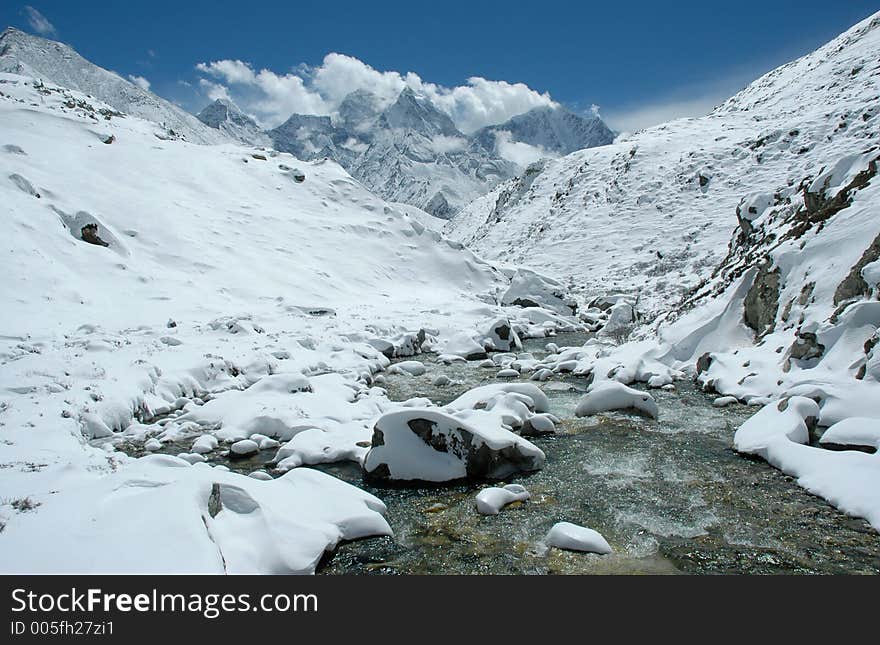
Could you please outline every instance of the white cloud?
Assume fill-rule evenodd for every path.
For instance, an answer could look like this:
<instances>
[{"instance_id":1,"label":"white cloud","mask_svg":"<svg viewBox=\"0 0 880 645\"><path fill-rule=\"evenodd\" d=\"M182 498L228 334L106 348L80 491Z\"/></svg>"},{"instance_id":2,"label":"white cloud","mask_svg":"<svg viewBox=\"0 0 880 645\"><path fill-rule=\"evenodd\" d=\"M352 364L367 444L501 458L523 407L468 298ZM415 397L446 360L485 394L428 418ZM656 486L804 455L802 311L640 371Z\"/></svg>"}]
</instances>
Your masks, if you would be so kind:
<instances>
[{"instance_id":1,"label":"white cloud","mask_svg":"<svg viewBox=\"0 0 880 645\"><path fill-rule=\"evenodd\" d=\"M55 36L57 31L53 24L42 14L36 9L28 4L23 7L29 26L37 33L44 36Z\"/></svg>"},{"instance_id":2,"label":"white cloud","mask_svg":"<svg viewBox=\"0 0 880 645\"><path fill-rule=\"evenodd\" d=\"M532 163L541 159L555 156L539 146L534 146L521 142L512 141L512 136L509 131L495 131L496 143L496 152L503 158L522 167L525 167Z\"/></svg>"},{"instance_id":3,"label":"white cloud","mask_svg":"<svg viewBox=\"0 0 880 645\"><path fill-rule=\"evenodd\" d=\"M438 135L433 138L431 142L433 150L438 153L441 154L459 151L464 149L468 142L465 138Z\"/></svg>"},{"instance_id":4,"label":"white cloud","mask_svg":"<svg viewBox=\"0 0 880 645\"><path fill-rule=\"evenodd\" d=\"M150 90L151 84L147 79L141 76L133 75L129 75L128 78L130 81L142 89L148 91Z\"/></svg>"},{"instance_id":5,"label":"white cloud","mask_svg":"<svg viewBox=\"0 0 880 645\"><path fill-rule=\"evenodd\" d=\"M333 115L344 98L353 91L360 89L373 92L383 105L392 102L406 86L429 97L438 108L448 114L462 132L469 133L483 126L498 124L535 107L555 104L547 93L541 94L522 84L471 77L466 85L450 88L423 81L416 73L402 74L396 71L378 71L355 57L330 52L317 68L301 67L297 73L279 74L267 69L257 71L248 63L238 60L220 60L196 65L198 71L222 82L233 99L247 111L255 113L263 124L273 128L294 113L324 115Z\"/></svg>"}]
</instances>

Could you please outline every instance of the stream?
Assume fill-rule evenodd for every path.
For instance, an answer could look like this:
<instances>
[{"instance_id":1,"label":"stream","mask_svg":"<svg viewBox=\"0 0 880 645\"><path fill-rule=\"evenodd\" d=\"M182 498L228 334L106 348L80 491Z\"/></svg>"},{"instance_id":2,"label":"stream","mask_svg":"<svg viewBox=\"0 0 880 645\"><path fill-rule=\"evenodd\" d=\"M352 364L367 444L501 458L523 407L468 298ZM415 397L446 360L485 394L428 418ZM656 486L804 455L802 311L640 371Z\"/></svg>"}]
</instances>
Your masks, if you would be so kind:
<instances>
[{"instance_id":1,"label":"stream","mask_svg":"<svg viewBox=\"0 0 880 645\"><path fill-rule=\"evenodd\" d=\"M849 517L799 487L794 480L760 460L742 457L731 448L734 430L758 409L745 406L712 407L713 399L687 382L677 382L675 392L651 390L660 408L659 421L615 412L577 420L573 409L587 387L583 378L569 376L539 384L551 400L551 412L561 419L556 435L530 439L548 455L542 471L505 480L526 486L532 499L506 507L498 516L478 515L473 497L485 484L409 488L365 486L354 464L331 464L320 469L372 492L386 503L394 537L368 539L344 544L322 562L318 574L661 574L880 573L880 536L866 521ZM423 395L441 406L473 387L496 381L495 370L478 367L479 362L440 365L423 356L428 372L423 376L387 375L384 386L394 401ZM584 554L544 548L540 540L557 521L569 521L599 530L615 550L611 555ZM560 334L554 338L525 341L523 350L543 358L548 339L561 346L582 345L586 338L579 334ZM441 373L457 383L439 388L430 384Z\"/></svg>"},{"instance_id":2,"label":"stream","mask_svg":"<svg viewBox=\"0 0 880 645\"><path fill-rule=\"evenodd\" d=\"M317 574L739 574L814 573L825 574L880 574L880 535L864 520L847 516L760 459L741 456L732 449L733 433L757 408L736 404L723 408L712 407L713 398L686 381L676 383L676 391L650 390L660 409L659 420L614 411L578 420L573 411L587 387L585 378L561 374L539 384L550 400L552 413L562 420L555 434L529 439L547 454L544 469L501 482L409 487L365 484L359 465L349 462L312 466L372 493L385 502L394 537L370 538L343 544L321 561ZM425 396L440 406L477 386L512 379L496 379L497 369L479 368L480 361L447 365L436 363L432 355L415 356L428 370L421 376L385 373L383 386L393 401ZM615 551L608 556L548 549L540 542L551 526L562 520L599 530ZM532 493L529 501L512 504L493 517L477 514L474 497L484 486L520 483ZM230 459L226 451L212 452L208 461L245 474L262 467L272 474L273 449L246 458ZM551 338L524 341L524 350L539 359L547 355L544 345L550 340L561 347L583 345L590 335L563 333ZM160 452L175 454L188 449L191 438L165 444ZM134 457L144 454L143 445L119 446ZM451 385L435 387L432 383L441 373L453 380Z\"/></svg>"}]
</instances>

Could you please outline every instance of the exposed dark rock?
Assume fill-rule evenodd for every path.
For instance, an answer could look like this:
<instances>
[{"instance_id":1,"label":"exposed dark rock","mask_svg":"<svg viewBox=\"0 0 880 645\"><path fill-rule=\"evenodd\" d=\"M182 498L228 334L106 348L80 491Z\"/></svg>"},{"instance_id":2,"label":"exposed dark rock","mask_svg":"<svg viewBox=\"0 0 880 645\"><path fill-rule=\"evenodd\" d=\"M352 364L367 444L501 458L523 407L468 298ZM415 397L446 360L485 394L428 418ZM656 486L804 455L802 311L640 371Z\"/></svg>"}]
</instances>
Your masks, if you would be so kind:
<instances>
[{"instance_id":1,"label":"exposed dark rock","mask_svg":"<svg viewBox=\"0 0 880 645\"><path fill-rule=\"evenodd\" d=\"M220 485L219 483L213 483L208 502L208 509L209 515L213 518L217 516L223 507L221 498Z\"/></svg>"},{"instance_id":2,"label":"exposed dark rock","mask_svg":"<svg viewBox=\"0 0 880 645\"><path fill-rule=\"evenodd\" d=\"M98 236L98 225L94 223L89 223L82 227L81 232L81 239L86 242L92 244L105 247L109 247L109 244Z\"/></svg>"},{"instance_id":3,"label":"exposed dark rock","mask_svg":"<svg viewBox=\"0 0 880 645\"><path fill-rule=\"evenodd\" d=\"M760 268L744 300L744 322L760 336L772 330L774 326L778 309L779 289L779 269L769 270L769 263L764 263Z\"/></svg>"},{"instance_id":4,"label":"exposed dark rock","mask_svg":"<svg viewBox=\"0 0 880 645\"><path fill-rule=\"evenodd\" d=\"M809 360L819 358L824 354L825 348L817 339L816 334L809 332L798 332L795 340L789 348L788 353L790 358L798 360Z\"/></svg>"},{"instance_id":5,"label":"exposed dark rock","mask_svg":"<svg viewBox=\"0 0 880 645\"><path fill-rule=\"evenodd\" d=\"M696 370L698 375L704 372L708 371L712 361L711 353L706 352L697 359L696 366Z\"/></svg>"},{"instance_id":6,"label":"exposed dark rock","mask_svg":"<svg viewBox=\"0 0 880 645\"><path fill-rule=\"evenodd\" d=\"M867 296L870 291L870 287L860 273L864 267L880 258L880 235L878 235L864 252L861 258L852 268L848 275L838 286L835 292L833 301L835 305L855 298Z\"/></svg>"}]
</instances>

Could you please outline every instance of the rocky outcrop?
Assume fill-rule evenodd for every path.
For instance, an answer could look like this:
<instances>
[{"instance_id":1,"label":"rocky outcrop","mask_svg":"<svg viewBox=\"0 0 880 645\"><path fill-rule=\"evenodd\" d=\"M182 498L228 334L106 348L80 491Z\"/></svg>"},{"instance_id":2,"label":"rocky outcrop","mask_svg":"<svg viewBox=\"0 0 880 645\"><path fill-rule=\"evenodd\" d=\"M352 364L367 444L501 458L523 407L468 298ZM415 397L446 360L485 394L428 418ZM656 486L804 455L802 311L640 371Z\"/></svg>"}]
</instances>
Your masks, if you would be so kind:
<instances>
[{"instance_id":1,"label":"rocky outcrop","mask_svg":"<svg viewBox=\"0 0 880 645\"><path fill-rule=\"evenodd\" d=\"M779 294L779 273L778 269L769 270L769 263L764 263L760 268L744 300L744 321L746 325L755 331L757 336L761 336L774 328L778 308Z\"/></svg>"}]
</instances>

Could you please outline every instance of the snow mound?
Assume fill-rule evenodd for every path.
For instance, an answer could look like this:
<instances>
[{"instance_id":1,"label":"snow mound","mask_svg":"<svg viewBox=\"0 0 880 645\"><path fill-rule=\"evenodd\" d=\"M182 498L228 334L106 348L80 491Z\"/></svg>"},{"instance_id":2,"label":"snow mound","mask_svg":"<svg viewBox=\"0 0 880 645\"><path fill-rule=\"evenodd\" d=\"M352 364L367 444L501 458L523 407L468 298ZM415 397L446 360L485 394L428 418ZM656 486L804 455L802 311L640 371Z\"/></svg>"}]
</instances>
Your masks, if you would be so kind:
<instances>
[{"instance_id":1,"label":"snow mound","mask_svg":"<svg viewBox=\"0 0 880 645\"><path fill-rule=\"evenodd\" d=\"M658 418L658 406L650 394L629 387L621 383L613 381L604 381L595 386L579 401L575 412L578 417L588 416L607 411L633 409L641 412L652 418Z\"/></svg>"},{"instance_id":2,"label":"snow mound","mask_svg":"<svg viewBox=\"0 0 880 645\"><path fill-rule=\"evenodd\" d=\"M595 530L567 522L557 522L550 530L544 538L544 543L549 547L554 547L567 550L604 554L611 554L613 550L603 536Z\"/></svg>"},{"instance_id":3,"label":"snow mound","mask_svg":"<svg viewBox=\"0 0 880 645\"><path fill-rule=\"evenodd\" d=\"M392 533L383 516L385 505L373 496L323 473L303 468L268 482L216 469L194 467L174 457L154 456L141 459L114 474L73 484L58 493L56 502L33 514L28 525L10 524L5 531L0 567L6 573L91 573L124 571L128 573L220 573L311 574L323 555L341 541Z\"/></svg>"},{"instance_id":4,"label":"snow mound","mask_svg":"<svg viewBox=\"0 0 880 645\"><path fill-rule=\"evenodd\" d=\"M476 496L476 508L479 513L485 515L498 515L503 507L515 502L528 500L532 495L522 486L518 484L509 484L503 487L491 487L481 490Z\"/></svg>"},{"instance_id":5,"label":"snow mound","mask_svg":"<svg viewBox=\"0 0 880 645\"><path fill-rule=\"evenodd\" d=\"M827 429L820 438L820 445L866 447L880 450L880 418L850 417L834 424Z\"/></svg>"}]
</instances>

